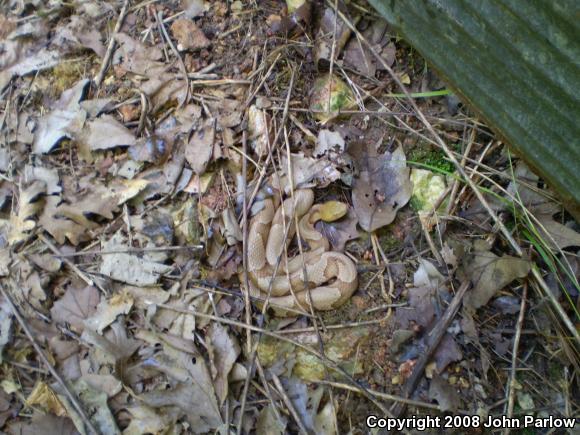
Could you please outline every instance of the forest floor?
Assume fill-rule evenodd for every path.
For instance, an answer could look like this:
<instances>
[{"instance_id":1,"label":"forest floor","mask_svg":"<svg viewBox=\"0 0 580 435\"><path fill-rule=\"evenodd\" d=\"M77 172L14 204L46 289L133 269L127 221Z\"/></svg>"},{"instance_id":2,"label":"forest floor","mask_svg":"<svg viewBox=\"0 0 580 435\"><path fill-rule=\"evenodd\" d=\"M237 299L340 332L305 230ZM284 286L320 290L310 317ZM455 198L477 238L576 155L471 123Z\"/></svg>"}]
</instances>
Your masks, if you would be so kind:
<instances>
[{"instance_id":1,"label":"forest floor","mask_svg":"<svg viewBox=\"0 0 580 435\"><path fill-rule=\"evenodd\" d=\"M430 432L480 433L488 418L532 416L533 433L550 433L556 423L542 419L578 416L579 227L550 190L438 77L425 61L363 1L344 2L180 0L131 2L85 0L71 3L12 0L0 5L0 429L7 433L258 433L376 433L367 417L415 418L405 428L420 429L428 417L441 417ZM315 228L357 268L358 286L344 304L326 311L294 310L282 317L267 292L249 294L245 285L253 270L248 256L261 255L249 228L270 198L291 197L300 189L313 189L316 204L334 200L349 205L346 214L334 222L318 222ZM304 241L289 240L284 253L292 259L308 246Z\"/></svg>"}]
</instances>

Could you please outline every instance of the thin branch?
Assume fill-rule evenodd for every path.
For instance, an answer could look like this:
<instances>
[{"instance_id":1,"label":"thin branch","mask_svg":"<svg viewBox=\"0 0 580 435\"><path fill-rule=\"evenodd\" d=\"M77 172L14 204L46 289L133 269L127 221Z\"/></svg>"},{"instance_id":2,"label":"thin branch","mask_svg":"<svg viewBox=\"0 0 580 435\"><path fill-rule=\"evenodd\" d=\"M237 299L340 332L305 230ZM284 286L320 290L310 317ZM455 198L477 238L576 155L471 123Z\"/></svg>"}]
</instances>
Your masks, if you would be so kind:
<instances>
[{"instance_id":1,"label":"thin branch","mask_svg":"<svg viewBox=\"0 0 580 435\"><path fill-rule=\"evenodd\" d=\"M101 85L110 62L115 48L116 42L115 38L117 34L120 30L127 14L130 1L129 0L125 0L113 32L110 39L105 55L101 64L101 67L97 75L94 79L95 85L98 89Z\"/></svg>"}]
</instances>

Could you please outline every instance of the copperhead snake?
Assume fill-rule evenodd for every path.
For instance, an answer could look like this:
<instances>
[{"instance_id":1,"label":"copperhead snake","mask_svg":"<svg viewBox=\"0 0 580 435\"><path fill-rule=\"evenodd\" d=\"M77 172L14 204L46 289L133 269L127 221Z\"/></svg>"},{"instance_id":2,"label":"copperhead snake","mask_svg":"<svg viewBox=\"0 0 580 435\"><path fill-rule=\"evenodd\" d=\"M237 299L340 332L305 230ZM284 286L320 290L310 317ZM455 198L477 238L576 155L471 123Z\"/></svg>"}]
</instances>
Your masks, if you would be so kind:
<instances>
[{"instance_id":1,"label":"copperhead snake","mask_svg":"<svg viewBox=\"0 0 580 435\"><path fill-rule=\"evenodd\" d=\"M357 288L358 284L356 266L344 253L330 251L329 242L313 225L319 220L332 221L343 216L347 210L347 205L336 201L313 205L314 199L313 191L309 189L299 189L294 192L294 196L284 200L280 206L276 208L276 201L271 198L264 199L264 207L250 220L248 239L248 277L250 294L261 299L266 299L270 290L269 301L276 315L281 316L293 315L286 308L309 311L309 300L315 310L332 310L345 303ZM285 246L295 234L296 227L294 219L298 220L298 227L301 239L307 243L309 250L287 260L283 257ZM280 261L277 272L276 265Z\"/></svg>"}]
</instances>

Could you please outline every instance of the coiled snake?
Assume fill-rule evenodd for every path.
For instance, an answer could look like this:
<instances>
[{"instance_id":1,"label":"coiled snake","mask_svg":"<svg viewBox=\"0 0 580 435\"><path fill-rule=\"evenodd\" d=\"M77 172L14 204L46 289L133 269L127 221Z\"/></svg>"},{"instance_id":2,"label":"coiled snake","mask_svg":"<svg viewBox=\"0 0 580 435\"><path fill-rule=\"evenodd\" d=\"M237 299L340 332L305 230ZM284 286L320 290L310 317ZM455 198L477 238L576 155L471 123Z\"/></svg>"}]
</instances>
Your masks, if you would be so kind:
<instances>
[{"instance_id":1,"label":"coiled snake","mask_svg":"<svg viewBox=\"0 0 580 435\"><path fill-rule=\"evenodd\" d=\"M293 197L287 199L277 208L274 200L270 198L264 200L264 208L253 217L250 222L248 238L248 270L250 294L265 300L271 288L269 302L279 316L292 315L285 308L310 312L309 300L315 310L329 310L334 309L346 302L357 288L358 283L356 268L352 260L342 253L329 250L329 241L313 227L317 220L331 221L343 216L346 212L346 204L334 201L313 205L314 197L313 191L309 189L297 189ZM298 226L301 239L308 244L309 250L286 261L283 256L275 276L276 265L284 251L285 244L295 235L295 216L298 220ZM239 279L243 283L242 274ZM288 226L287 234L284 230Z\"/></svg>"}]
</instances>

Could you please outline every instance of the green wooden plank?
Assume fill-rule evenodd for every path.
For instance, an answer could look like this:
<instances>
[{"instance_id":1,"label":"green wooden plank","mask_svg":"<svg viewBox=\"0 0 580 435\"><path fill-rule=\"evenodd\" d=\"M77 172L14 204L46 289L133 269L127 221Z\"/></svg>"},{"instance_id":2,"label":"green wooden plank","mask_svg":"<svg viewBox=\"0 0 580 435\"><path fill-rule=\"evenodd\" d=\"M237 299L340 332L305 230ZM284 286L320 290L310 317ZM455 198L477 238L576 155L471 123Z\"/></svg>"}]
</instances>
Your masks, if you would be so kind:
<instances>
[{"instance_id":1,"label":"green wooden plank","mask_svg":"<svg viewBox=\"0 0 580 435\"><path fill-rule=\"evenodd\" d=\"M480 0L476 1L454 0L368 0L395 29L415 47L449 84L454 91L487 121L489 125L559 193L565 206L580 220L580 3L572 0L547 1L543 0Z\"/></svg>"}]
</instances>

